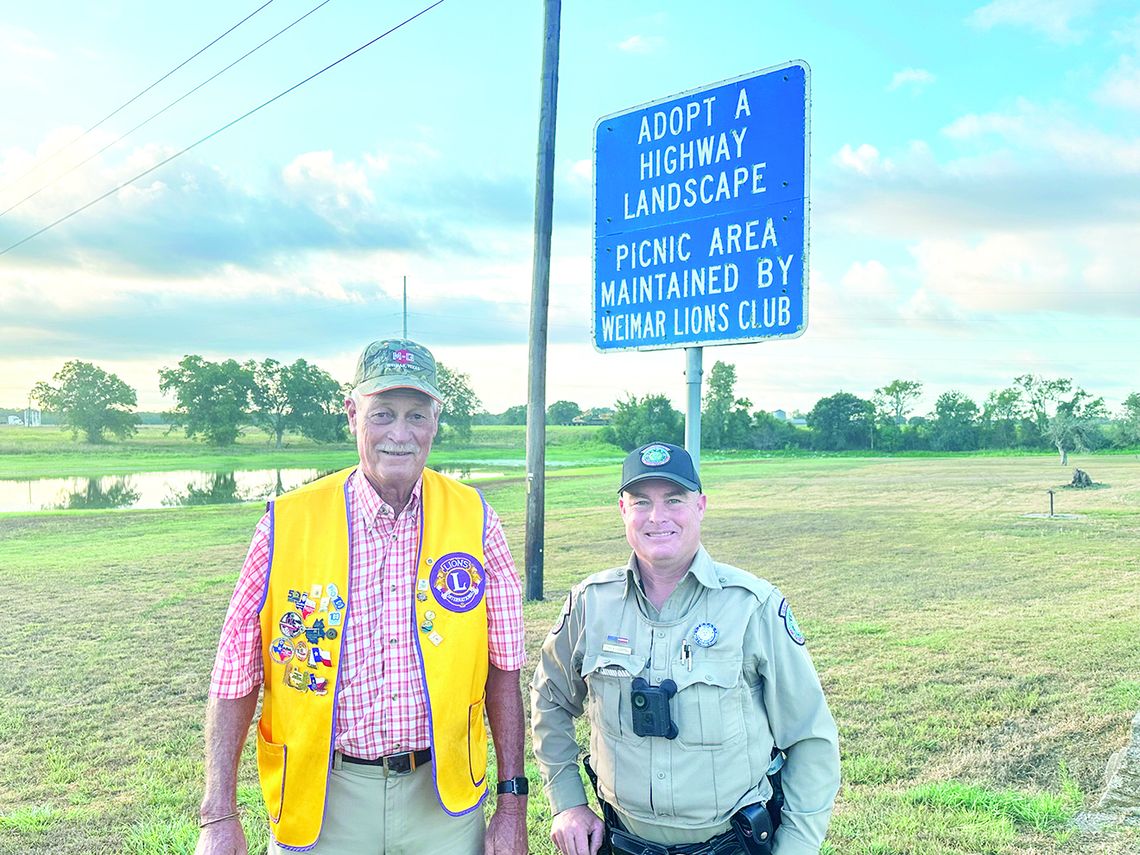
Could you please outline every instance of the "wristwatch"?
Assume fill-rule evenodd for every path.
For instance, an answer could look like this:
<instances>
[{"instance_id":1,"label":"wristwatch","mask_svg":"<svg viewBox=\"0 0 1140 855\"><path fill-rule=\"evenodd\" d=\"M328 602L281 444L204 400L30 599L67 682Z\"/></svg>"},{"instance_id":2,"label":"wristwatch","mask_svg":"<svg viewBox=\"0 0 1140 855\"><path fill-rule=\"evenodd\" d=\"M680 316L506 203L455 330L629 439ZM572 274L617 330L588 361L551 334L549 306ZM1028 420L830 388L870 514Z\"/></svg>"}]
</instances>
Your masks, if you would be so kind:
<instances>
[{"instance_id":1,"label":"wristwatch","mask_svg":"<svg viewBox=\"0 0 1140 855\"><path fill-rule=\"evenodd\" d=\"M519 776L507 780L498 782L496 791L498 795L507 794L512 794L522 796L528 795L529 789L529 784L528 779L524 776Z\"/></svg>"}]
</instances>

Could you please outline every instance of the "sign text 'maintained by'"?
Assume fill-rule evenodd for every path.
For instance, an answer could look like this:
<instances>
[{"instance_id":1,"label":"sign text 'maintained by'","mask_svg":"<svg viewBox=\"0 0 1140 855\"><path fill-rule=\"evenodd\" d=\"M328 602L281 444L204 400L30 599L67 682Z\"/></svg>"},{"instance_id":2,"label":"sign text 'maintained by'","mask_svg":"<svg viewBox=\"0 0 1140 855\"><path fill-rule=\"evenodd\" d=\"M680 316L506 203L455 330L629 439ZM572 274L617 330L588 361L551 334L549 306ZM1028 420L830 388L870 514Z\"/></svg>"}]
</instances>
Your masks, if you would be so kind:
<instances>
[{"instance_id":1,"label":"sign text 'maintained by'","mask_svg":"<svg viewBox=\"0 0 1140 855\"><path fill-rule=\"evenodd\" d=\"M795 62L603 118L596 126L595 166L594 343L599 350L647 349L733 343L799 335L806 328L808 113L808 67Z\"/></svg>"}]
</instances>

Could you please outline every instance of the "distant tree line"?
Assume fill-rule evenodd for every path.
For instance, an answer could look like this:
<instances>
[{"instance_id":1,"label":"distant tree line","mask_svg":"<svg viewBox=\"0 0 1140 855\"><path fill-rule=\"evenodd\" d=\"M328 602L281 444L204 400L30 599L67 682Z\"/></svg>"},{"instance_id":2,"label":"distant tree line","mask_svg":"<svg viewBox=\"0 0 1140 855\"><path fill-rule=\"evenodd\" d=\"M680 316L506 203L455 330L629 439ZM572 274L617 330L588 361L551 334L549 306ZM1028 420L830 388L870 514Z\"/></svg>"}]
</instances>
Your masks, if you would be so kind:
<instances>
[{"instance_id":1,"label":"distant tree line","mask_svg":"<svg viewBox=\"0 0 1140 855\"><path fill-rule=\"evenodd\" d=\"M176 366L159 368L159 389L174 399L176 405L164 415L171 427L181 427L189 438L199 438L215 446L232 445L246 426L260 428L280 447L287 432L325 443L345 441L347 428L343 402L349 388L318 367L301 358L288 365L271 358L240 363L233 359L214 362L197 355L186 355ZM135 409L137 392L117 376L89 362L69 361L54 375L51 382L41 381L32 389L32 397L58 417L59 423L91 443L105 442L109 437L125 438L135 433L142 419ZM475 412L482 406L470 386L469 376L438 363L438 384L445 403L441 417L446 435L468 440Z\"/></svg>"},{"instance_id":2,"label":"distant tree line","mask_svg":"<svg viewBox=\"0 0 1140 855\"><path fill-rule=\"evenodd\" d=\"M736 374L734 365L716 362L709 374L701 415L701 447L716 450L749 449L778 449L916 451L959 451L1017 449L1057 451L1063 465L1069 453L1111 447L1125 448L1140 445L1140 393L1130 393L1116 417L1109 413L1102 398L1091 395L1068 378L1047 379L1031 374L1019 375L1009 387L991 392L980 406L963 392L951 390L940 394L931 413L911 416L924 387L919 381L897 379L877 389L870 400L842 391L820 399L802 418L803 426L761 410L752 411L752 402L735 394ZM683 417L662 394L620 400L609 426L603 430L603 437L628 450L654 438L680 443L683 433Z\"/></svg>"},{"instance_id":3,"label":"distant tree line","mask_svg":"<svg viewBox=\"0 0 1140 855\"><path fill-rule=\"evenodd\" d=\"M1045 378L1032 374L1018 375L1009 387L990 392L981 405L959 390L940 393L931 413L912 415L925 387L918 381L897 379L877 389L868 400L843 390L818 400L809 412L788 418L754 408L751 400L736 395L736 366L718 361L708 373L701 420L702 447L712 450L781 449L909 451L958 451L1018 449L1056 451L1064 464L1072 451L1140 446L1140 391L1128 395L1120 412L1111 415L1102 398L1091 395L1068 378ZM280 446L287 432L322 442L339 442L347 438L343 402L347 387L302 358L288 365L272 359L212 362L197 355L187 355L176 366L159 369L160 389L176 400L166 417L171 425L217 446L232 444L245 426L261 428ZM70 361L49 382L36 383L31 395L66 426L92 443L133 434L139 423L135 391L119 378L88 362ZM619 399L613 407L584 411L574 401L558 400L546 409L548 425L603 424L598 438L629 450L652 439L682 443L685 418L662 393ZM526 405L514 405L500 414L486 413L467 376L438 362L439 386L444 400L440 441L468 441L474 424L525 425Z\"/></svg>"}]
</instances>

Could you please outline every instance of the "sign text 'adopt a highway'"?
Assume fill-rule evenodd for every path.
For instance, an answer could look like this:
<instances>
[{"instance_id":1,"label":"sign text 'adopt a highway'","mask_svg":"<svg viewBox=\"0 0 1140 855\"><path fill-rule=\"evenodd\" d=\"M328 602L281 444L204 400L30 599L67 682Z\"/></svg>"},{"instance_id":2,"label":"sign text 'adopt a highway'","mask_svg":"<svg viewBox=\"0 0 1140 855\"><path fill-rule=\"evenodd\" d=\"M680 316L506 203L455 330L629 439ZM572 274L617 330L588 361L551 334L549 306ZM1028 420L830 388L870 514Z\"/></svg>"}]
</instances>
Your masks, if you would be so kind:
<instances>
[{"instance_id":1,"label":"sign text 'adopt a highway'","mask_svg":"<svg viewBox=\"0 0 1140 855\"><path fill-rule=\"evenodd\" d=\"M793 62L627 110L598 120L595 131L594 344L600 350L653 349L748 342L802 334L807 323L809 108L809 69L803 62Z\"/></svg>"}]
</instances>

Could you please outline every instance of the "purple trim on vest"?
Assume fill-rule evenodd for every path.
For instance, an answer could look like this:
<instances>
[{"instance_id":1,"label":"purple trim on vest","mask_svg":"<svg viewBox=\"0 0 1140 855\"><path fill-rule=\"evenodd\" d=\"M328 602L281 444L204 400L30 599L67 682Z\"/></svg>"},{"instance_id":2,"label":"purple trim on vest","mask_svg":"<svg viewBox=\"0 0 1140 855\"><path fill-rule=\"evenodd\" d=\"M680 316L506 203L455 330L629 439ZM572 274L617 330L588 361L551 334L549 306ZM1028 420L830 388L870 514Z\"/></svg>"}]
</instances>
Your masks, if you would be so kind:
<instances>
[{"instance_id":1,"label":"purple trim on vest","mask_svg":"<svg viewBox=\"0 0 1140 855\"><path fill-rule=\"evenodd\" d=\"M486 788L477 803L470 808L457 812L450 811L443 803L439 793L437 756L435 742L435 731L431 700L424 664L424 657L416 613L416 601L413 596L411 611L412 635L415 640L419 663L419 671L426 705L433 758L432 767L433 787L441 809L450 816L463 816L482 806L487 794ZM415 563L417 580L419 577L419 571L422 552L426 505L423 494L426 489L426 483L421 490L420 528Z\"/></svg>"},{"instance_id":2,"label":"purple trim on vest","mask_svg":"<svg viewBox=\"0 0 1140 855\"><path fill-rule=\"evenodd\" d=\"M269 516L269 533L267 566L265 578L265 584L257 610L258 614L263 610L267 599L270 581L274 551L275 517L275 503L271 501L266 503L266 510Z\"/></svg>"},{"instance_id":3,"label":"purple trim on vest","mask_svg":"<svg viewBox=\"0 0 1140 855\"><path fill-rule=\"evenodd\" d=\"M485 497L480 489L474 488L479 496L482 504L483 512L482 543L485 552L486 548L486 544L489 522L489 509ZM487 557L484 554L484 559Z\"/></svg>"},{"instance_id":4,"label":"purple trim on vest","mask_svg":"<svg viewBox=\"0 0 1140 855\"><path fill-rule=\"evenodd\" d=\"M329 763L326 773L325 799L322 809L321 829L326 815L330 787L329 780L335 756L335 741L337 733L337 714L341 683L340 675L345 657L350 610L353 600L351 587L353 560L353 528L349 489L350 474L343 484L343 493L347 533L347 543L346 598L341 627L341 647L338 659L332 711ZM315 842L308 849L317 844Z\"/></svg>"}]
</instances>

